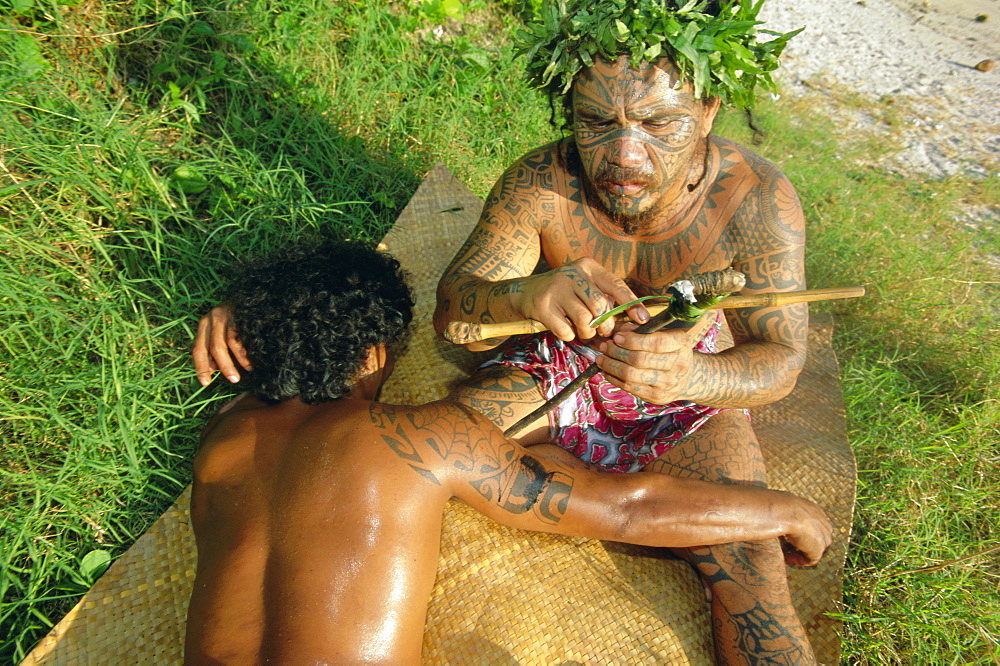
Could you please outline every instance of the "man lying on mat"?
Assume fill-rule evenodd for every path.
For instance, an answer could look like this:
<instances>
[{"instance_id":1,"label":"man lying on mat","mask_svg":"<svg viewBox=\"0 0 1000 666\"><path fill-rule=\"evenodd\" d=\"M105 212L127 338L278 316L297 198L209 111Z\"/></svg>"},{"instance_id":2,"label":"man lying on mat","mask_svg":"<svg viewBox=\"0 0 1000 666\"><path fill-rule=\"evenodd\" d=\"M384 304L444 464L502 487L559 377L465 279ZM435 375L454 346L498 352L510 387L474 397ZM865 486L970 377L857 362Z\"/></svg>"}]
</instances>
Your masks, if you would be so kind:
<instances>
[{"instance_id":1,"label":"man lying on mat","mask_svg":"<svg viewBox=\"0 0 1000 666\"><path fill-rule=\"evenodd\" d=\"M269 259L251 260L239 271L228 298L236 331L253 367L242 379L247 392L226 406L206 426L195 462L191 511L199 559L187 621L186 660L190 663L298 663L362 661L419 662L427 603L437 571L441 515L446 502L455 496L494 520L513 527L659 546L683 546L786 537L790 564L815 564L831 541L831 527L818 506L790 494L747 486L723 485L653 473L622 476L602 473L555 446L538 446L529 451L505 439L494 424L474 410L449 399L417 407L378 403L377 393L392 371L394 351L410 324L412 301L395 259L353 243L289 249Z\"/></svg>"}]
</instances>

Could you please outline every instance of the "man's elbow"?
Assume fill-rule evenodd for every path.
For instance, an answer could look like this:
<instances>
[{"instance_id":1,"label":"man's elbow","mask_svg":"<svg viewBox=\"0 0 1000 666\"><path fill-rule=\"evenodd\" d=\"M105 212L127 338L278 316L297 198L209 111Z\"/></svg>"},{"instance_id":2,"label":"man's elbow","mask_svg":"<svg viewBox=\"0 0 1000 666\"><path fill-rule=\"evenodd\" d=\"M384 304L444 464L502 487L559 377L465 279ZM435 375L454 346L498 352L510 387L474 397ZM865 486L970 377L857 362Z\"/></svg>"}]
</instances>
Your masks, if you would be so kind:
<instances>
[{"instance_id":1,"label":"man's elbow","mask_svg":"<svg viewBox=\"0 0 1000 666\"><path fill-rule=\"evenodd\" d=\"M648 539L648 535L653 531L653 525L657 523L658 503L653 502L649 492L644 488L637 488L620 496L614 501L606 503L605 508L606 513L605 517L608 533L605 539L619 542L644 544ZM659 506L660 511L665 507Z\"/></svg>"}]
</instances>

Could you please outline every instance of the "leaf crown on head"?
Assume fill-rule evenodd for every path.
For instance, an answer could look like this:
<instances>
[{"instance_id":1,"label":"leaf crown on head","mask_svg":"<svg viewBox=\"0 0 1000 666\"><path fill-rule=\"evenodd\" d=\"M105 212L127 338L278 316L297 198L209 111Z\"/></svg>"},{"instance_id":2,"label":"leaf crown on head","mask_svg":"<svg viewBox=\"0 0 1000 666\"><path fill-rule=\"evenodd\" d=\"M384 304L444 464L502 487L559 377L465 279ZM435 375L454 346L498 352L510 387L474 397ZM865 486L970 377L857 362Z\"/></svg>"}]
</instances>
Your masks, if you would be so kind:
<instances>
[{"instance_id":1,"label":"leaf crown on head","mask_svg":"<svg viewBox=\"0 0 1000 666\"><path fill-rule=\"evenodd\" d=\"M756 18L764 0L596 0L543 0L529 23L517 33L518 55L526 55L528 81L552 94L564 94L570 90L575 76L582 68L592 66L597 57L612 63L621 55L627 55L632 66L637 67L641 61L653 62L666 55L685 78L693 83L696 98L719 96L723 102L744 110L754 107L756 86L774 92L775 86L770 73L778 67L778 59L788 40L803 29L783 33L757 28L762 22ZM775 36L765 43L757 40L761 33Z\"/></svg>"}]
</instances>

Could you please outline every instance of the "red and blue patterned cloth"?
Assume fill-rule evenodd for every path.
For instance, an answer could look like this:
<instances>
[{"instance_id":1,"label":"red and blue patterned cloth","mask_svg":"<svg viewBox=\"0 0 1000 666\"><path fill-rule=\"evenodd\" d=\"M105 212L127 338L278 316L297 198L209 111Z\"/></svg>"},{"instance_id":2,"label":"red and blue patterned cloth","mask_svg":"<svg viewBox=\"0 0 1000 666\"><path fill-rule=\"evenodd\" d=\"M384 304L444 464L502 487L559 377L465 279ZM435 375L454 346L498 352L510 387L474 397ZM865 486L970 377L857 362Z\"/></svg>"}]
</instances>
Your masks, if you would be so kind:
<instances>
[{"instance_id":1,"label":"red and blue patterned cloth","mask_svg":"<svg viewBox=\"0 0 1000 666\"><path fill-rule=\"evenodd\" d=\"M675 445L679 439L695 431L711 417L724 409L701 406L689 401L677 401L664 405L650 404L610 383L598 372L587 384L549 412L550 433L555 444L571 452L578 458L609 472L636 472ZM500 357L485 363L483 367L499 364L523 370L538 380L546 401L593 363L599 352L577 342L563 342L549 332L518 336L509 341ZM715 353L722 317L721 312L694 349L702 353Z\"/></svg>"}]
</instances>

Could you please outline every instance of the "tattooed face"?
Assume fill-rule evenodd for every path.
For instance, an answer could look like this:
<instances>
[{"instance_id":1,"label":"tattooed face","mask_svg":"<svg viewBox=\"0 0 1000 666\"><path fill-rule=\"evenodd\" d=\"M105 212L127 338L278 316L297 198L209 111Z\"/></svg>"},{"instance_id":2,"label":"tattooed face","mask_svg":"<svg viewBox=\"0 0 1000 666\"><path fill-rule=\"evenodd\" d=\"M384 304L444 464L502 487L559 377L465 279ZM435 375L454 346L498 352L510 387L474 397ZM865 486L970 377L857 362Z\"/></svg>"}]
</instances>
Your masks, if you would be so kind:
<instances>
[{"instance_id":1,"label":"tattooed face","mask_svg":"<svg viewBox=\"0 0 1000 666\"><path fill-rule=\"evenodd\" d=\"M669 60L663 59L654 64L642 63L638 70L631 68L624 56L613 64L600 61L580 74L573 88L574 138L583 169L583 185L589 202L603 212L628 234L633 234L654 218L691 183L700 177L705 140L711 129L717 107L715 101L695 100L691 83L679 84L679 73Z\"/></svg>"}]
</instances>

